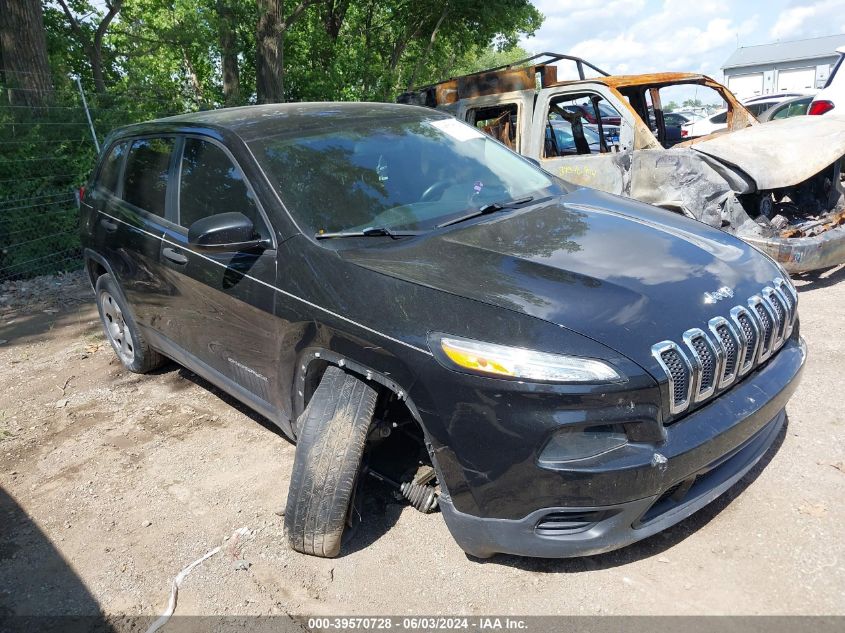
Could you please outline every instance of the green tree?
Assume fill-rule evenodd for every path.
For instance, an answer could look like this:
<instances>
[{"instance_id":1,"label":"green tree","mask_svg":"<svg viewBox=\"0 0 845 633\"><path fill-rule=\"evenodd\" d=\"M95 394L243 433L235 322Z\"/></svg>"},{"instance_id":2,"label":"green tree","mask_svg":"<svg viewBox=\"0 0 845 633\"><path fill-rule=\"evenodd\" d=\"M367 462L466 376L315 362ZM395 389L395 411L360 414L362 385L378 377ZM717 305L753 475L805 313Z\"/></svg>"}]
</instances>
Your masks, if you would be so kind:
<instances>
[{"instance_id":1,"label":"green tree","mask_svg":"<svg viewBox=\"0 0 845 633\"><path fill-rule=\"evenodd\" d=\"M50 73L42 8L39 0L0 0L0 75L9 88L8 96L13 105L26 106L43 104L49 100L53 88Z\"/></svg>"}]
</instances>

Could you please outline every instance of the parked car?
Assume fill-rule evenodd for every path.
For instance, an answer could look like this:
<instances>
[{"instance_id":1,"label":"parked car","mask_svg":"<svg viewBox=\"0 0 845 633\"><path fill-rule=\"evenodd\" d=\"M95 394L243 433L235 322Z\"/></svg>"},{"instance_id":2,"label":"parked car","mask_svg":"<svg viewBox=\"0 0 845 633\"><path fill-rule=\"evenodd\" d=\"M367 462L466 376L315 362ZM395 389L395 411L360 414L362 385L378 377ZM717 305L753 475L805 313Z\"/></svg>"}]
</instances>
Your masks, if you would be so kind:
<instances>
[{"instance_id":1,"label":"parked car","mask_svg":"<svg viewBox=\"0 0 845 633\"><path fill-rule=\"evenodd\" d=\"M673 111L674 114L680 115L688 119L688 122L692 122L704 118L707 114L706 110L702 112L703 108L699 110L683 110Z\"/></svg>"},{"instance_id":2,"label":"parked car","mask_svg":"<svg viewBox=\"0 0 845 633\"><path fill-rule=\"evenodd\" d=\"M578 149L575 135L572 130L572 124L564 120L553 121L546 129L546 142L550 144L554 149L549 151L556 151L562 155L566 153L578 154ZM583 136L591 152L597 153L601 153L601 138L596 130L588 126L584 126L583 131Z\"/></svg>"},{"instance_id":3,"label":"parked car","mask_svg":"<svg viewBox=\"0 0 845 633\"><path fill-rule=\"evenodd\" d=\"M799 96L780 102L766 110L756 118L761 122L766 122L772 120L776 120L798 116L806 115L813 98L812 96Z\"/></svg>"},{"instance_id":4,"label":"parked car","mask_svg":"<svg viewBox=\"0 0 845 633\"><path fill-rule=\"evenodd\" d=\"M809 97L812 99L812 94L808 92L783 92L757 96L742 101L742 104L757 118L772 107L789 100L796 98Z\"/></svg>"},{"instance_id":5,"label":"parked car","mask_svg":"<svg viewBox=\"0 0 845 633\"><path fill-rule=\"evenodd\" d=\"M81 203L80 240L106 336L123 366L141 374L172 358L265 416L297 445L284 520L290 547L316 556L334 556L362 513L361 494L368 474L391 484L420 511L439 508L458 545L479 558L498 552L551 557L597 554L645 538L685 518L730 488L767 452L785 424L784 407L796 388L806 355L797 317L797 292L776 263L725 232L635 201L569 185L467 124L430 109L386 104L322 103L253 106L189 114L131 126L111 134ZM388 454L394 471L380 470L378 454Z\"/></svg>"},{"instance_id":6,"label":"parked car","mask_svg":"<svg viewBox=\"0 0 845 633\"><path fill-rule=\"evenodd\" d=\"M700 112L693 110L678 110L673 112L688 119L689 122L694 121L704 117L706 114L706 112Z\"/></svg>"},{"instance_id":7,"label":"parked car","mask_svg":"<svg viewBox=\"0 0 845 633\"><path fill-rule=\"evenodd\" d=\"M821 115L833 111L838 105L839 109L836 114L842 114L842 110L845 110L845 76L840 72L845 56L845 45L836 51L840 56L831 72L823 89L816 94L808 110L808 114L813 115Z\"/></svg>"},{"instance_id":8,"label":"parked car","mask_svg":"<svg viewBox=\"0 0 845 633\"><path fill-rule=\"evenodd\" d=\"M845 263L845 199L841 182L840 160L845 154L845 120L829 117L795 117L775 126L762 126L727 88L706 76L690 73L662 73L611 77L582 58L544 53L504 68L472 74L412 90L398 97L400 102L429 106L450 113L461 120L472 121L478 108L507 110L515 115L511 146L549 171L573 183L640 200L685 215L738 236L770 255L790 273L801 273ZM546 132L553 115L575 104L585 107L612 109L619 117L619 143L609 144L599 153L583 151L576 155L547 153ZM667 124L662 108L653 109L652 91L677 94L679 88L706 93L725 102L726 110L684 126L688 137L677 138L677 128ZM557 63L572 61L581 71L579 80L557 81ZM589 67L600 76L585 78L584 68Z\"/></svg>"},{"instance_id":9,"label":"parked car","mask_svg":"<svg viewBox=\"0 0 845 633\"><path fill-rule=\"evenodd\" d=\"M706 136L719 131L727 130L727 123L728 109L721 109L713 114L692 122L686 123L681 125L681 136L685 138L690 138Z\"/></svg>"},{"instance_id":10,"label":"parked car","mask_svg":"<svg viewBox=\"0 0 845 633\"><path fill-rule=\"evenodd\" d=\"M573 104L566 107L568 111L580 114L589 124L596 124L600 118L603 124L616 126L620 125L620 116L616 111L602 104L598 105L597 112L591 107L581 104Z\"/></svg>"},{"instance_id":11,"label":"parked car","mask_svg":"<svg viewBox=\"0 0 845 633\"><path fill-rule=\"evenodd\" d=\"M678 112L664 112L663 115L665 124L669 126L675 126L679 127L685 124L694 122L700 118Z\"/></svg>"}]
</instances>

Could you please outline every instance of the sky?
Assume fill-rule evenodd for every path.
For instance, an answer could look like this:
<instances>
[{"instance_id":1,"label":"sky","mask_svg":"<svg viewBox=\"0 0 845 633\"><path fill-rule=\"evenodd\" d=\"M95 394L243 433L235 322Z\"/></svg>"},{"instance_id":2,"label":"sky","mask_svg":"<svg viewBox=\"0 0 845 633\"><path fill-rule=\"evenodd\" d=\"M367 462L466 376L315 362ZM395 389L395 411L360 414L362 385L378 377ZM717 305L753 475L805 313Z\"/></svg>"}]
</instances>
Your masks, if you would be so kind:
<instances>
[{"instance_id":1,"label":"sky","mask_svg":"<svg viewBox=\"0 0 845 633\"><path fill-rule=\"evenodd\" d=\"M533 4L547 17L534 37L522 39L521 46L533 53L549 51L580 56L611 74L642 73L660 71L683 71L704 73L722 82L721 66L738 46L747 46L787 40L845 33L845 0L612 0L533 0Z\"/></svg>"}]
</instances>

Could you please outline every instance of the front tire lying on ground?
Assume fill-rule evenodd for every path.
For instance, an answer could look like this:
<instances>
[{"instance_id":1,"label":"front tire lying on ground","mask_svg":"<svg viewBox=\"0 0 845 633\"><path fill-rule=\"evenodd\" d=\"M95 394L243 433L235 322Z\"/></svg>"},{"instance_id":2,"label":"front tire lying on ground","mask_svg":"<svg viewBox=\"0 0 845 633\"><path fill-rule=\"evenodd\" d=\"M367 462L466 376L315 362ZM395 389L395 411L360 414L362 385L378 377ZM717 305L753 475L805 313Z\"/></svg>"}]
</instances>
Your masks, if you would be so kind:
<instances>
[{"instance_id":1,"label":"front tire lying on ground","mask_svg":"<svg viewBox=\"0 0 845 633\"><path fill-rule=\"evenodd\" d=\"M365 383L337 367L329 366L300 420L296 451L285 514L285 525L290 546L296 551L322 557L334 557L339 553L353 495L377 398L377 392Z\"/></svg>"},{"instance_id":2,"label":"front tire lying on ground","mask_svg":"<svg viewBox=\"0 0 845 633\"><path fill-rule=\"evenodd\" d=\"M118 358L127 369L135 373L146 373L164 364L168 360L149 346L133 319L123 295L117 283L110 274L104 274L97 278L95 286L96 302L106 337L111 344Z\"/></svg>"}]
</instances>

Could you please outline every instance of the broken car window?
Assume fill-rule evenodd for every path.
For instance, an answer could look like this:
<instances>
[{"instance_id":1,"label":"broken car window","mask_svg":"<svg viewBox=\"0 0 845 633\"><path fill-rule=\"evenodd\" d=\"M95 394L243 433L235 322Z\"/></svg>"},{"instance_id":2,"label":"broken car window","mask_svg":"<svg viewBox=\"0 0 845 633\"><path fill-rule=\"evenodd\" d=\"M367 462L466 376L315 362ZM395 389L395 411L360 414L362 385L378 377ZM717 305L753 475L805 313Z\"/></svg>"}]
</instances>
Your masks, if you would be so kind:
<instances>
[{"instance_id":1,"label":"broken car window","mask_svg":"<svg viewBox=\"0 0 845 633\"><path fill-rule=\"evenodd\" d=\"M498 140L511 149L517 149L517 134L518 108L517 104L505 104L491 107L469 109L467 113L467 121L488 135Z\"/></svg>"},{"instance_id":2,"label":"broken car window","mask_svg":"<svg viewBox=\"0 0 845 633\"><path fill-rule=\"evenodd\" d=\"M621 116L616 109L595 93L575 96L567 95L552 100L547 111L547 120L544 144L544 158L584 154L610 152L612 147L618 145L621 121Z\"/></svg>"},{"instance_id":3,"label":"broken car window","mask_svg":"<svg viewBox=\"0 0 845 633\"><path fill-rule=\"evenodd\" d=\"M718 91L708 86L692 83L676 84L659 87L658 92L665 129L659 135L656 123L652 128L662 145L667 148L694 137L707 135L727 125L728 109L729 105ZM682 111L693 116L700 116L700 119L684 123L679 123L665 118L666 113ZM723 111L714 118L713 115Z\"/></svg>"}]
</instances>

